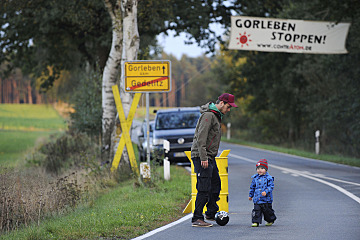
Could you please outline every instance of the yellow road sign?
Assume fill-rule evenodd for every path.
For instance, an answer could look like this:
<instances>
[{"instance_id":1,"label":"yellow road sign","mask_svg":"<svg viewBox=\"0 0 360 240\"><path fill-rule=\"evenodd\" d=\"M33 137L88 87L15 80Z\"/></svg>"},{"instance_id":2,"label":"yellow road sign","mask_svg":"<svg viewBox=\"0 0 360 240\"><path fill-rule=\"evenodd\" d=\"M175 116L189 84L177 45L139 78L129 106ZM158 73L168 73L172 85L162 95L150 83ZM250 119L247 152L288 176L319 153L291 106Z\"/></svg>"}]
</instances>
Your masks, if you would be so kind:
<instances>
[{"instance_id":1,"label":"yellow road sign","mask_svg":"<svg viewBox=\"0 0 360 240\"><path fill-rule=\"evenodd\" d=\"M125 85L125 92L167 92L171 90L171 62L167 60L161 60L157 61L125 61L124 65Z\"/></svg>"}]
</instances>

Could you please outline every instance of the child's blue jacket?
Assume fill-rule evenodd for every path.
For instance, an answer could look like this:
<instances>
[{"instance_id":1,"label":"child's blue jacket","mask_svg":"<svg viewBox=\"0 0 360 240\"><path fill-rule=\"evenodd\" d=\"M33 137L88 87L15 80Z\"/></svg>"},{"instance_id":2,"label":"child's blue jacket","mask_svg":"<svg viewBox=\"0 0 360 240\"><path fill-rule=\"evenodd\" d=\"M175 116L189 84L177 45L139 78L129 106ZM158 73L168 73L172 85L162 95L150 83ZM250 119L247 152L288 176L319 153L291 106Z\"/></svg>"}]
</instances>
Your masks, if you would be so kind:
<instances>
[{"instance_id":1,"label":"child's blue jacket","mask_svg":"<svg viewBox=\"0 0 360 240\"><path fill-rule=\"evenodd\" d=\"M250 186L249 197L253 198L253 202L256 204L268 203L272 203L273 201L273 197L272 192L274 188L274 179L270 174L266 173L267 174L263 175L256 174L252 176L252 182ZM264 191L267 193L266 196L262 196L261 192L265 192Z\"/></svg>"}]
</instances>

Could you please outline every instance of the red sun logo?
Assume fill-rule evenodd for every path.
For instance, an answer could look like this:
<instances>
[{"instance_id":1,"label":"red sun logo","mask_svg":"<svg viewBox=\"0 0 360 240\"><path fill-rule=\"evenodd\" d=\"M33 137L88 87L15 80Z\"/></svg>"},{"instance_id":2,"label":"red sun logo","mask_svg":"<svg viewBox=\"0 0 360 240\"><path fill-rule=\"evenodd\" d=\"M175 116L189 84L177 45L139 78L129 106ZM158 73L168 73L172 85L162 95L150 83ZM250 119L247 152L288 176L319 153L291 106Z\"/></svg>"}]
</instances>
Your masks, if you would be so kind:
<instances>
[{"instance_id":1,"label":"red sun logo","mask_svg":"<svg viewBox=\"0 0 360 240\"><path fill-rule=\"evenodd\" d=\"M242 48L244 45L249 46L248 43L249 42L253 41L248 37L252 36L250 34L246 34L246 32L244 32L244 34L239 33L239 37L235 38L240 42L236 43L239 45L240 43Z\"/></svg>"}]
</instances>

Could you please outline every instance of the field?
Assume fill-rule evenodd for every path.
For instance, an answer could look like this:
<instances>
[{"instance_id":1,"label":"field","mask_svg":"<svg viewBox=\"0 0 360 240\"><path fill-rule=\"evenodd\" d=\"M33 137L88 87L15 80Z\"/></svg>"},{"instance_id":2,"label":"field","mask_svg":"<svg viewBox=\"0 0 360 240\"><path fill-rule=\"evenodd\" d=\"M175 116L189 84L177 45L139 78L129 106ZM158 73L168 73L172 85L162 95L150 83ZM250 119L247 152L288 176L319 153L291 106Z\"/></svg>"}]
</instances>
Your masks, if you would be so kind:
<instances>
[{"instance_id":1,"label":"field","mask_svg":"<svg viewBox=\"0 0 360 240\"><path fill-rule=\"evenodd\" d=\"M66 123L54 109L51 105L39 105L17 104L0 104L0 130L11 130L34 131L60 131L66 129Z\"/></svg>"},{"instance_id":2,"label":"field","mask_svg":"<svg viewBox=\"0 0 360 240\"><path fill-rule=\"evenodd\" d=\"M51 105L39 105L17 104L0 104L0 169L16 167L22 161L24 154L38 143L49 137L52 134L66 130L66 121L53 109Z\"/></svg>"}]
</instances>

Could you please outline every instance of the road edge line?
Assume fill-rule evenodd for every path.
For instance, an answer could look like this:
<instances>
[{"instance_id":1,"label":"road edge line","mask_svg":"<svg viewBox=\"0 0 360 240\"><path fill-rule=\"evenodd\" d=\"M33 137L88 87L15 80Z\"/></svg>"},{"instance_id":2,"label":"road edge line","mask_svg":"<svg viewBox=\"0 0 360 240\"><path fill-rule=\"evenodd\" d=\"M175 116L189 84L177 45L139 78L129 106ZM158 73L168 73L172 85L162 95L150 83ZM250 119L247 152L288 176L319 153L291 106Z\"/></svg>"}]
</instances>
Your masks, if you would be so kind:
<instances>
[{"instance_id":1,"label":"road edge line","mask_svg":"<svg viewBox=\"0 0 360 240\"><path fill-rule=\"evenodd\" d=\"M165 230L169 228L192 218L192 214L189 214L181 218L174 222L168 224L159 228L153 230L145 234L138 237L131 239L134 240L141 240L151 236L157 233Z\"/></svg>"}]
</instances>

